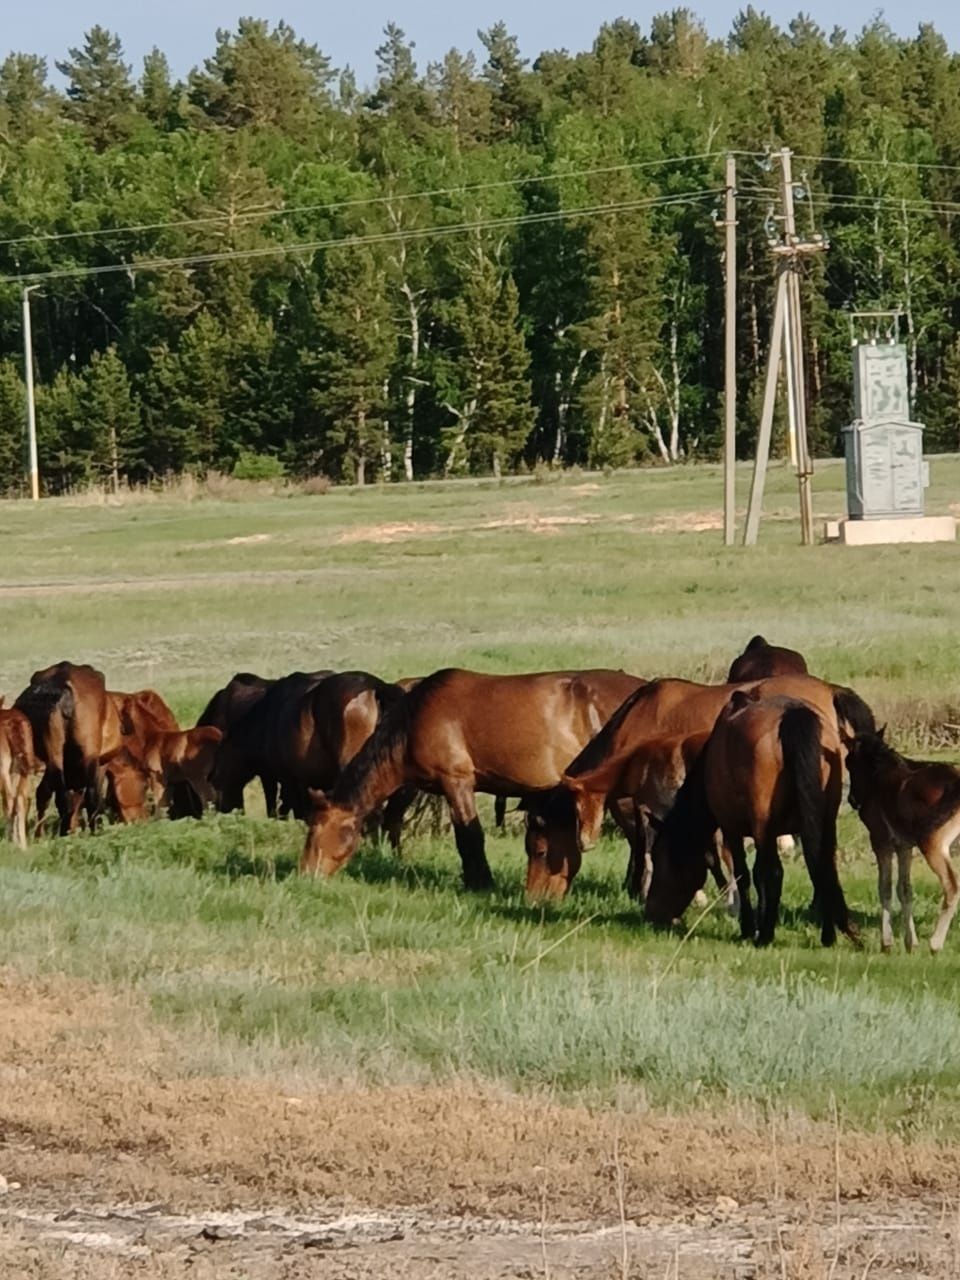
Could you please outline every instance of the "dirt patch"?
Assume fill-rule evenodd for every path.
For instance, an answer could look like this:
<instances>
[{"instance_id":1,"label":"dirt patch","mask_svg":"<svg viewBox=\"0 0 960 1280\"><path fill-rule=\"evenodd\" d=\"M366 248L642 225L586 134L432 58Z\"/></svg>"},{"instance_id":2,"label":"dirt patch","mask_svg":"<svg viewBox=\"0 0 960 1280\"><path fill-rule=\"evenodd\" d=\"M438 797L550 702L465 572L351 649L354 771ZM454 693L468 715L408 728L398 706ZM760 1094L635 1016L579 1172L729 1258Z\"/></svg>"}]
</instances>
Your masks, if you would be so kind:
<instances>
[{"instance_id":1,"label":"dirt patch","mask_svg":"<svg viewBox=\"0 0 960 1280\"><path fill-rule=\"evenodd\" d=\"M391 543L425 535L449 532L451 527L434 523L416 522L390 523L368 526L360 526L343 531L336 540L341 544L362 543Z\"/></svg>"},{"instance_id":2,"label":"dirt patch","mask_svg":"<svg viewBox=\"0 0 960 1280\"><path fill-rule=\"evenodd\" d=\"M65 980L28 981L7 973L0 982L0 1171L12 1186L0 1199L0 1275L90 1275L93 1255L121 1268L214 1259L221 1275L298 1276L305 1256L327 1258L326 1276L541 1276L544 1239L554 1251L550 1274L607 1275L624 1242L660 1276L671 1252L687 1259L680 1276L817 1274L761 1270L762 1258L801 1249L775 1235L777 1222L821 1262L837 1239L833 1197L839 1196L847 1253L858 1263L834 1275L862 1275L880 1224L903 1221L903 1232L881 1237L890 1257L893 1242L921 1254L948 1248L943 1206L960 1187L960 1152L888 1137L842 1133L837 1175L834 1130L799 1119L776 1124L734 1114L677 1116L587 1107L477 1084L336 1087L245 1078L197 1078L183 1069L185 1043L135 1001ZM36 1257L33 1271L14 1271L10 1253L30 1247ZM56 1270L67 1253L89 1260ZM871 1277L893 1274L873 1264Z\"/></svg>"}]
</instances>

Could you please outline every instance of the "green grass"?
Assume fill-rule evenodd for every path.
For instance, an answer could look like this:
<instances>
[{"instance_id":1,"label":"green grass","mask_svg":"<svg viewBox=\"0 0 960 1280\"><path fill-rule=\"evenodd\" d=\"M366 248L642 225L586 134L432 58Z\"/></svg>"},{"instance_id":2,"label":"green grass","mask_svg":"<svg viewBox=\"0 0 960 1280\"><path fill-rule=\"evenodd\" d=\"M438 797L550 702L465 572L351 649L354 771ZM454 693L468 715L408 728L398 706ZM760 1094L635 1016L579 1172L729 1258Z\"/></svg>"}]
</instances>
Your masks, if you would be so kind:
<instances>
[{"instance_id":1,"label":"green grass","mask_svg":"<svg viewBox=\"0 0 960 1280\"><path fill-rule=\"evenodd\" d=\"M609 1100L629 1096L661 1106L744 1099L829 1115L832 1096L851 1120L913 1132L956 1135L960 1080L959 933L940 957L878 954L875 872L856 819L845 815L843 879L866 936L866 950L823 950L804 910L809 890L799 866L788 868L783 922L773 949L760 953L735 941L734 923L714 912L687 942L646 929L620 887L625 852L611 839L590 855L572 896L560 906L537 912L522 901L522 846L518 833L490 840L498 891L488 898L462 894L451 841L412 840L402 863L370 846L334 881L320 885L291 876L303 837L298 824L228 816L42 843L25 855L0 843L0 962L33 973L63 972L144 995L161 1017L180 1029L185 1068L327 1080L405 1081L473 1077ZM619 665L639 673L718 677L753 632L803 649L817 672L852 683L890 717L901 741L950 742L959 611L955 547L798 548L793 480L782 467L773 472L760 548L724 550L715 527L720 499L716 467L532 483L438 485L235 502L2 505L0 691L15 695L34 668L63 657L95 662L116 688L155 685L187 717L237 668L277 675L294 668L364 667L392 677L457 663L504 671L579 665ZM929 510L945 511L960 476L960 459L934 460ZM842 468L830 464L816 477L817 517L840 513ZM936 914L936 886L924 866L916 867L917 924L925 940Z\"/></svg>"}]
</instances>

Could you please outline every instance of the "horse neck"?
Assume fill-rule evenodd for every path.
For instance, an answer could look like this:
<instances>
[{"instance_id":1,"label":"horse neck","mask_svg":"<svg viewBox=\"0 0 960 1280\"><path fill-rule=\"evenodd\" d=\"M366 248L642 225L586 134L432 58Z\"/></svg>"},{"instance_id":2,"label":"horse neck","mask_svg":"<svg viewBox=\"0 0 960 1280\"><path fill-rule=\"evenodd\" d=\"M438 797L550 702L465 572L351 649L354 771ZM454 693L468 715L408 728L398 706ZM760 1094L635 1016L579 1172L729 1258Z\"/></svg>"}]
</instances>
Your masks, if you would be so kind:
<instances>
[{"instance_id":1,"label":"horse neck","mask_svg":"<svg viewBox=\"0 0 960 1280\"><path fill-rule=\"evenodd\" d=\"M331 794L332 802L354 809L361 821L382 804L405 783L406 738L391 742L382 750L376 730L356 755L345 767Z\"/></svg>"},{"instance_id":2,"label":"horse neck","mask_svg":"<svg viewBox=\"0 0 960 1280\"><path fill-rule=\"evenodd\" d=\"M675 798L674 803L665 821L665 825L673 835L691 843L708 842L712 837L717 825L707 800L705 771L702 753L689 771Z\"/></svg>"}]
</instances>

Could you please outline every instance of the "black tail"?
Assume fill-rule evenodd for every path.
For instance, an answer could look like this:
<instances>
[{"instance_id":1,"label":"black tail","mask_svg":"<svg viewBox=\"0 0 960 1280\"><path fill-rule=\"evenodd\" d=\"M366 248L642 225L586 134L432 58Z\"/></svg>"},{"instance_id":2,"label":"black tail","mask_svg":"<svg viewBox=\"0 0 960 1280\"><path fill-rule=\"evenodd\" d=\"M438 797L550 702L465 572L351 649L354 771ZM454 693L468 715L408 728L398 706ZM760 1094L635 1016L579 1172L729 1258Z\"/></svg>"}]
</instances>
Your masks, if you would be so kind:
<instances>
[{"instance_id":1,"label":"black tail","mask_svg":"<svg viewBox=\"0 0 960 1280\"><path fill-rule=\"evenodd\" d=\"M834 693L833 704L839 722L847 722L854 736L862 734L875 734L877 729L876 721L872 710L861 697L850 688L837 688Z\"/></svg>"},{"instance_id":2,"label":"black tail","mask_svg":"<svg viewBox=\"0 0 960 1280\"><path fill-rule=\"evenodd\" d=\"M849 929L846 906L836 869L836 814L829 812L829 802L821 780L822 757L820 718L812 708L800 705L786 709L781 720L779 735L785 767L794 784L799 834L805 860L821 910L821 939L824 945L833 945L838 924L846 933Z\"/></svg>"}]
</instances>

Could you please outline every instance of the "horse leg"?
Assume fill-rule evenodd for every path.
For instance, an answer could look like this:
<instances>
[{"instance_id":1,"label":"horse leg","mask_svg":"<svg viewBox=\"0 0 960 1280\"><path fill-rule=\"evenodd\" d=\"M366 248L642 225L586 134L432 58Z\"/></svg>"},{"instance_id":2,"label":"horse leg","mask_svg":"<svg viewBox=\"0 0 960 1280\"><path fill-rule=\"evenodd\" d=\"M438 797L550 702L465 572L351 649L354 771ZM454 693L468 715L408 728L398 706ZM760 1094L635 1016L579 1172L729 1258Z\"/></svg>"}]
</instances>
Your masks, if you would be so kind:
<instances>
[{"instance_id":1,"label":"horse leg","mask_svg":"<svg viewBox=\"0 0 960 1280\"><path fill-rule=\"evenodd\" d=\"M495 828L501 834L505 832L505 821L507 802L507 797L499 795L495 797L494 806Z\"/></svg>"},{"instance_id":2,"label":"horse leg","mask_svg":"<svg viewBox=\"0 0 960 1280\"><path fill-rule=\"evenodd\" d=\"M881 910L881 947L884 952L891 951L893 944L893 934L891 920L893 889L893 868L894 850L892 846L886 844L874 850L878 869L878 894ZM899 886L901 910L906 918L903 896L901 867L901 878Z\"/></svg>"},{"instance_id":3,"label":"horse leg","mask_svg":"<svg viewBox=\"0 0 960 1280\"><path fill-rule=\"evenodd\" d=\"M756 946L769 945L773 940L778 919L783 877L783 869L776 843L776 837L765 834L757 843L757 850L754 868L754 878L758 895L758 926L756 940Z\"/></svg>"},{"instance_id":4,"label":"horse leg","mask_svg":"<svg viewBox=\"0 0 960 1280\"><path fill-rule=\"evenodd\" d=\"M911 875L913 855L913 846L899 846L896 852L898 864L898 876L897 889L900 906L905 949L910 953L916 948L918 940L912 910L912 884Z\"/></svg>"},{"instance_id":5,"label":"horse leg","mask_svg":"<svg viewBox=\"0 0 960 1280\"><path fill-rule=\"evenodd\" d=\"M406 812L416 795L415 787L401 787L388 798L384 807L382 819L382 830L386 833L392 853L399 857L401 850L401 843L403 824Z\"/></svg>"},{"instance_id":6,"label":"horse leg","mask_svg":"<svg viewBox=\"0 0 960 1280\"><path fill-rule=\"evenodd\" d=\"M15 844L23 850L27 850L27 817L29 805L29 791L30 777L28 773L23 773L18 777L14 796L14 824L13 839Z\"/></svg>"},{"instance_id":7,"label":"horse leg","mask_svg":"<svg viewBox=\"0 0 960 1280\"><path fill-rule=\"evenodd\" d=\"M467 781L451 780L444 788L444 793L450 808L457 848L462 864L464 887L469 890L487 890L493 887L493 877L486 857L484 835L477 813L475 795L472 787Z\"/></svg>"},{"instance_id":8,"label":"horse leg","mask_svg":"<svg viewBox=\"0 0 960 1280\"><path fill-rule=\"evenodd\" d=\"M49 771L45 770L37 787L35 795L35 804L36 814L34 834L35 839L42 838L44 821L49 803L54 794L54 788Z\"/></svg>"},{"instance_id":9,"label":"horse leg","mask_svg":"<svg viewBox=\"0 0 960 1280\"><path fill-rule=\"evenodd\" d=\"M931 869L938 878L943 889L943 897L940 914L929 944L931 952L936 953L942 949L946 935L960 899L960 882L949 856L949 840L945 839L942 828L921 844L921 851Z\"/></svg>"},{"instance_id":10,"label":"horse leg","mask_svg":"<svg viewBox=\"0 0 960 1280\"><path fill-rule=\"evenodd\" d=\"M624 886L632 900L644 902L652 875L652 864L650 858L645 819L640 805L635 803L633 831L627 834L630 852Z\"/></svg>"},{"instance_id":11,"label":"horse leg","mask_svg":"<svg viewBox=\"0 0 960 1280\"><path fill-rule=\"evenodd\" d=\"M755 934L755 918L751 899L749 870L747 864L743 837L724 835L724 841L731 854L734 882L739 900L739 920L742 939L752 939Z\"/></svg>"}]
</instances>

